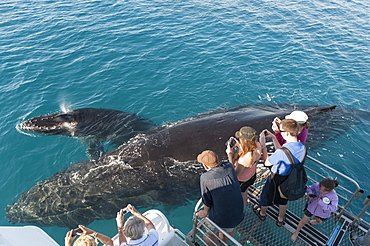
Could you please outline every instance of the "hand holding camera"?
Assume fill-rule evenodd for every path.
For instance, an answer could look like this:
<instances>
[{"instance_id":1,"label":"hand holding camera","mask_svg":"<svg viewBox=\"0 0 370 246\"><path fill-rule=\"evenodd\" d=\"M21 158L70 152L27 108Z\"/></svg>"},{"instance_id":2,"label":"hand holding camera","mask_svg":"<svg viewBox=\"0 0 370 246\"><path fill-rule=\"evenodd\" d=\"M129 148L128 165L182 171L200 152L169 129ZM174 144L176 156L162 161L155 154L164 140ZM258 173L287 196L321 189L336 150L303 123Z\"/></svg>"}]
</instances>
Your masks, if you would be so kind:
<instances>
[{"instance_id":1,"label":"hand holding camera","mask_svg":"<svg viewBox=\"0 0 370 246\"><path fill-rule=\"evenodd\" d=\"M317 195L310 193L309 193L306 195L310 198L318 197L317 196Z\"/></svg>"},{"instance_id":2,"label":"hand holding camera","mask_svg":"<svg viewBox=\"0 0 370 246\"><path fill-rule=\"evenodd\" d=\"M121 215L124 215L129 212L128 207L124 207L126 208L121 209L120 212Z\"/></svg>"},{"instance_id":3,"label":"hand holding camera","mask_svg":"<svg viewBox=\"0 0 370 246\"><path fill-rule=\"evenodd\" d=\"M237 139L233 138L235 137L230 137L228 141L225 143L227 147L226 152L228 154L236 155L234 154L238 153L239 149L238 147L238 143Z\"/></svg>"},{"instance_id":4,"label":"hand holding camera","mask_svg":"<svg viewBox=\"0 0 370 246\"><path fill-rule=\"evenodd\" d=\"M77 235L77 233L81 233L84 231L80 228L75 228L77 229L73 229L72 232L72 237Z\"/></svg>"},{"instance_id":5,"label":"hand holding camera","mask_svg":"<svg viewBox=\"0 0 370 246\"><path fill-rule=\"evenodd\" d=\"M273 120L272 124L272 128L274 132L279 132L280 130L279 125L280 127L281 120L277 117Z\"/></svg>"},{"instance_id":6,"label":"hand holding camera","mask_svg":"<svg viewBox=\"0 0 370 246\"><path fill-rule=\"evenodd\" d=\"M230 137L229 140L224 144L227 146L228 146L232 147L236 145L237 141L234 137Z\"/></svg>"}]
</instances>

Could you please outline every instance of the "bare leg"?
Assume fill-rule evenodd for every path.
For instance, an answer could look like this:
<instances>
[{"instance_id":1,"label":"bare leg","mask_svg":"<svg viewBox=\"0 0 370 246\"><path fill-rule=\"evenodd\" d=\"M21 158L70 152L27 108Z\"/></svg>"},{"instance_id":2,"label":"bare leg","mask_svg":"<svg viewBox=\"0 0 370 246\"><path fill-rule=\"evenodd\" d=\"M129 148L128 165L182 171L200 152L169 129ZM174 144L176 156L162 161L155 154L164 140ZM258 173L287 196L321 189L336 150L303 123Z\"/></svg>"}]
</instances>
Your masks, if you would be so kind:
<instances>
[{"instance_id":1,"label":"bare leg","mask_svg":"<svg viewBox=\"0 0 370 246\"><path fill-rule=\"evenodd\" d=\"M207 245L217 245L219 242L219 240L213 235L209 233L205 233L207 234L203 236L203 238Z\"/></svg>"},{"instance_id":2,"label":"bare leg","mask_svg":"<svg viewBox=\"0 0 370 246\"><path fill-rule=\"evenodd\" d=\"M229 238L226 237L223 233L219 232L219 237L227 244L229 242ZM229 235L233 237L234 233L234 231L230 232L227 232Z\"/></svg>"},{"instance_id":3,"label":"bare leg","mask_svg":"<svg viewBox=\"0 0 370 246\"><path fill-rule=\"evenodd\" d=\"M310 219L311 218L305 215L304 216L300 221L295 232L293 234L290 239L291 239L292 242L295 242L298 236L300 231L303 227Z\"/></svg>"},{"instance_id":4,"label":"bare leg","mask_svg":"<svg viewBox=\"0 0 370 246\"><path fill-rule=\"evenodd\" d=\"M248 203L249 199L248 198L248 194L247 190L244 192L242 192L243 202L244 200L244 206Z\"/></svg>"},{"instance_id":5,"label":"bare leg","mask_svg":"<svg viewBox=\"0 0 370 246\"><path fill-rule=\"evenodd\" d=\"M313 225L317 225L322 223L322 220L319 218L315 216L314 219L315 220L310 220L310 224Z\"/></svg>"},{"instance_id":6,"label":"bare leg","mask_svg":"<svg viewBox=\"0 0 370 246\"><path fill-rule=\"evenodd\" d=\"M286 213L287 207L287 205L279 205L279 208L278 221L281 222L284 220L284 217Z\"/></svg>"},{"instance_id":7,"label":"bare leg","mask_svg":"<svg viewBox=\"0 0 370 246\"><path fill-rule=\"evenodd\" d=\"M265 216L266 216L266 212L269 207L270 206L261 206L260 215Z\"/></svg>"}]
</instances>

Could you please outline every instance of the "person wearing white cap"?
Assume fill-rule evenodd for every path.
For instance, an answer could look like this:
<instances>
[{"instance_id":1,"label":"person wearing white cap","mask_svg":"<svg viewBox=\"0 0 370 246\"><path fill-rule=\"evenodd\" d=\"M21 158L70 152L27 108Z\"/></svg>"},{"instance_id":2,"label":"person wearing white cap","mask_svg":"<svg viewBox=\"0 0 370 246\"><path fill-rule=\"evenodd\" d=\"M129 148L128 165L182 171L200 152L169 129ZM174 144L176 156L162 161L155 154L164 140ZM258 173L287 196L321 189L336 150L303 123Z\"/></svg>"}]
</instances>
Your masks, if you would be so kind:
<instances>
[{"instance_id":1,"label":"person wearing white cap","mask_svg":"<svg viewBox=\"0 0 370 246\"><path fill-rule=\"evenodd\" d=\"M294 111L290 114L285 116L285 119L292 119L298 122L299 126L299 133L297 136L298 141L304 144L306 143L306 141L308 134L308 128L310 127L310 123L308 121L308 117L306 113L302 111ZM276 139L280 145L280 147L274 140L275 148L279 148L286 142L284 138L281 135L279 126L281 122L281 120L277 117L273 120L272 124L272 128L275 133Z\"/></svg>"}]
</instances>

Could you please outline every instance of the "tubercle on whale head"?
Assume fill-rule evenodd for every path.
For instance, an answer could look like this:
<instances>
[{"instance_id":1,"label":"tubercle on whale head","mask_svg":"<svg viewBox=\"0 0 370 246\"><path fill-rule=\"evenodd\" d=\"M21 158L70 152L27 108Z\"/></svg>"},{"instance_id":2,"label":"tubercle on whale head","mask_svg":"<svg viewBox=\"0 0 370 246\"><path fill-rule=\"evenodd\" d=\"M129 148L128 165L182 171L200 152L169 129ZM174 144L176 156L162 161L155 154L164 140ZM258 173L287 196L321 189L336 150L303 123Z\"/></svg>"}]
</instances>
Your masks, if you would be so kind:
<instances>
[{"instance_id":1,"label":"tubercle on whale head","mask_svg":"<svg viewBox=\"0 0 370 246\"><path fill-rule=\"evenodd\" d=\"M73 114L65 113L54 113L45 115L37 116L20 123L20 128L23 130L50 135L56 135L74 131L75 127L76 127L77 123L74 118Z\"/></svg>"},{"instance_id":2,"label":"tubercle on whale head","mask_svg":"<svg viewBox=\"0 0 370 246\"><path fill-rule=\"evenodd\" d=\"M155 127L154 123L149 120L141 118L139 115L132 113L110 109L96 108L79 108L66 112L54 113L36 116L17 125L20 130L44 134L45 135L61 135L93 139L99 141L108 141L114 144L121 144L129 139L139 133L145 132Z\"/></svg>"}]
</instances>

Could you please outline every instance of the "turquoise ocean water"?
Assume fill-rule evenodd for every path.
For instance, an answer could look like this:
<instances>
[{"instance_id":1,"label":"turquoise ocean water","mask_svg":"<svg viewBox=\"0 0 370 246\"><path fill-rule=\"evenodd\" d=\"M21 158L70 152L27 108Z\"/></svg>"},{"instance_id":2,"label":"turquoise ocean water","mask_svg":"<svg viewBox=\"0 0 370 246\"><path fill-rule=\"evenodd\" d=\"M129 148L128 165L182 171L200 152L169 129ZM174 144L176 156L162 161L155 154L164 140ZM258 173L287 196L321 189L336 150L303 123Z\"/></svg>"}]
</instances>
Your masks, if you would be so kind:
<instances>
[{"instance_id":1,"label":"turquoise ocean water","mask_svg":"<svg viewBox=\"0 0 370 246\"><path fill-rule=\"evenodd\" d=\"M284 1L280 0L220 1L159 1L155 0L121 1L57 1L3 1L0 5L0 77L0 120L1 124L0 139L1 170L0 175L0 225L9 225L5 215L5 206L14 202L22 191L26 191L37 182L76 162L86 159L85 148L77 139L58 136L46 137L34 137L18 133L15 126L25 118L58 111L62 108L96 107L134 112L159 124L172 122L221 107L229 107L242 104L273 103L317 104L369 110L370 62L370 1L336 0ZM309 154L354 178L369 193L370 159L368 155L370 143L370 119L365 119L362 124L350 127L348 131L334 141L326 142L322 148L312 150ZM189 205L176 208L160 208L168 217L171 223L185 232L191 229L191 218L194 201L189 201ZM115 234L115 221L94 221L88 226L111 236ZM49 227L43 228L61 245L67 228Z\"/></svg>"}]
</instances>

